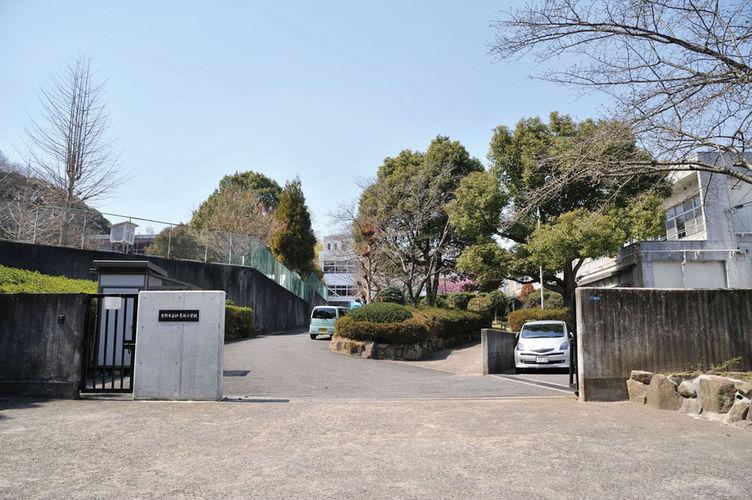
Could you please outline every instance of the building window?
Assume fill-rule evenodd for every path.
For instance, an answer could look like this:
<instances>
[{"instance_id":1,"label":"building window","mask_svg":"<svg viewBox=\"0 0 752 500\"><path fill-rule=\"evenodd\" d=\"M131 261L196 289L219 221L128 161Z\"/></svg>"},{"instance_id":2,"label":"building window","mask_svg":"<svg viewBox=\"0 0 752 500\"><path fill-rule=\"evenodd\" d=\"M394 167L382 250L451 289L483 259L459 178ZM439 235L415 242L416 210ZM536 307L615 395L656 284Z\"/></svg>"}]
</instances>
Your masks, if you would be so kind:
<instances>
[{"instance_id":1,"label":"building window","mask_svg":"<svg viewBox=\"0 0 752 500\"><path fill-rule=\"evenodd\" d=\"M323 272L329 274L354 274L356 271L356 266L354 260L338 261L329 261L325 260L323 263Z\"/></svg>"},{"instance_id":2,"label":"building window","mask_svg":"<svg viewBox=\"0 0 752 500\"><path fill-rule=\"evenodd\" d=\"M669 240L676 240L685 238L700 233L704 231L704 222L699 194L667 209L666 214L666 238Z\"/></svg>"},{"instance_id":3,"label":"building window","mask_svg":"<svg viewBox=\"0 0 752 500\"><path fill-rule=\"evenodd\" d=\"M330 297L339 297L356 296L358 292L357 286L345 285L327 285L328 292Z\"/></svg>"}]
</instances>

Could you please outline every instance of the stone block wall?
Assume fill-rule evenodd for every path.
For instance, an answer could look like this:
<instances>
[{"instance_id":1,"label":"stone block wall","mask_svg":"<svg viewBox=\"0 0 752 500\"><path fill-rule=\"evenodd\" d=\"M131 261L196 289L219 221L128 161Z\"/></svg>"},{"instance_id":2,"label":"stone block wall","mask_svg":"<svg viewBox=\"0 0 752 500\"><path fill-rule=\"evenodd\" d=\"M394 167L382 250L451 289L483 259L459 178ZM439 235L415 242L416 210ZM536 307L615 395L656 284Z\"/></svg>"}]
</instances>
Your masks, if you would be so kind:
<instances>
[{"instance_id":1,"label":"stone block wall","mask_svg":"<svg viewBox=\"0 0 752 500\"><path fill-rule=\"evenodd\" d=\"M733 424L752 429L752 380L744 380L741 373L738 377L709 374L656 374L645 371L632 371L630 378L626 380L630 402L652 407L657 409L676 411L728 424Z\"/></svg>"}]
</instances>

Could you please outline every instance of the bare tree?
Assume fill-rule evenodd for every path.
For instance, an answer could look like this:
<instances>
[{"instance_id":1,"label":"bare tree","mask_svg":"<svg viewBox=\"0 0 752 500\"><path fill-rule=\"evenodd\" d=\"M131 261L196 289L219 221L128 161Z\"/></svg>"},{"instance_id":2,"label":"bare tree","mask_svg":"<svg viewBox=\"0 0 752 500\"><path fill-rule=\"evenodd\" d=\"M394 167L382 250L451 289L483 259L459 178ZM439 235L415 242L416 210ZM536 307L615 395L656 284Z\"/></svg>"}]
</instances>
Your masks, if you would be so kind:
<instances>
[{"instance_id":1,"label":"bare tree","mask_svg":"<svg viewBox=\"0 0 752 500\"><path fill-rule=\"evenodd\" d=\"M41 117L32 121L27 131L30 144L28 163L38 177L47 181L54 190L63 197L60 203L70 207L76 202L87 202L104 197L113 191L121 177L117 167L118 156L113 140L108 137L108 118L102 85L94 83L89 58L79 57L76 61L59 72L52 75L49 84L41 88L39 98Z\"/></svg>"},{"instance_id":2,"label":"bare tree","mask_svg":"<svg viewBox=\"0 0 752 500\"><path fill-rule=\"evenodd\" d=\"M752 1L685 0L540 0L503 16L492 23L498 33L491 45L491 53L503 59L533 55L556 66L573 57L577 62L561 70L553 70L539 76L553 82L578 85L583 91L600 90L613 97L616 103L613 117L631 130L620 130L617 123L612 134L604 133L595 143L583 144L582 155L575 163L576 169L563 173L568 176L588 175L618 177L670 171L705 171L728 176L752 184L752 162L748 149L752 125ZM650 155L625 159L599 154L624 138L626 133L636 135Z\"/></svg>"}]
</instances>

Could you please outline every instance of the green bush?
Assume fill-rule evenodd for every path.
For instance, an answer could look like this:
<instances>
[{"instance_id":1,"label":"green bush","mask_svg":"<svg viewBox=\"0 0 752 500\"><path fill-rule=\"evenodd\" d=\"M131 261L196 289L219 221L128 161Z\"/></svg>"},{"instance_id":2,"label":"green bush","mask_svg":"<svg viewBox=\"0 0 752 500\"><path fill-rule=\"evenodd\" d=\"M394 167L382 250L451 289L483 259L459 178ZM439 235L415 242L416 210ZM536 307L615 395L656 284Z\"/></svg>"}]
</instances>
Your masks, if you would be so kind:
<instances>
[{"instance_id":1,"label":"green bush","mask_svg":"<svg viewBox=\"0 0 752 500\"><path fill-rule=\"evenodd\" d=\"M451 293L447 295L447 306L453 309L466 310L469 302L472 299L477 295L469 292L457 292L455 293Z\"/></svg>"},{"instance_id":2,"label":"green bush","mask_svg":"<svg viewBox=\"0 0 752 500\"><path fill-rule=\"evenodd\" d=\"M447 302L445 296L440 295L436 297L435 306L435 307L444 308L448 307ZM427 306L427 298L426 296L422 296L419 301L419 305L422 306Z\"/></svg>"},{"instance_id":3,"label":"green bush","mask_svg":"<svg viewBox=\"0 0 752 500\"><path fill-rule=\"evenodd\" d=\"M543 294L544 304L545 309L560 309L564 308L564 301L561 293L545 290ZM528 308L540 308L541 298L540 290L535 290L528 294L523 302L523 307Z\"/></svg>"},{"instance_id":4,"label":"green bush","mask_svg":"<svg viewBox=\"0 0 752 500\"><path fill-rule=\"evenodd\" d=\"M477 295L470 300L467 305L467 310L478 313L485 316L493 317L495 306L494 308L494 303L491 298L486 295Z\"/></svg>"},{"instance_id":5,"label":"green bush","mask_svg":"<svg viewBox=\"0 0 752 500\"><path fill-rule=\"evenodd\" d=\"M45 275L38 272L0 266L0 293L97 293L97 282L90 280L73 279L60 276Z\"/></svg>"},{"instance_id":6,"label":"green bush","mask_svg":"<svg viewBox=\"0 0 752 500\"><path fill-rule=\"evenodd\" d=\"M253 309L250 307L244 307L235 305L228 300L225 307L225 341L247 338L251 337L255 332L253 324Z\"/></svg>"},{"instance_id":7,"label":"green bush","mask_svg":"<svg viewBox=\"0 0 752 500\"><path fill-rule=\"evenodd\" d=\"M414 316L407 308L398 304L386 302L380 303L378 302L365 305L361 307L357 308L350 312L349 316L358 321L365 321L373 323L396 323L404 321Z\"/></svg>"},{"instance_id":8,"label":"green bush","mask_svg":"<svg viewBox=\"0 0 752 500\"><path fill-rule=\"evenodd\" d=\"M356 319L352 314L338 319L335 325L336 335L359 341L369 341L387 344L412 344L420 342L428 338L429 330L421 319L413 317L400 322L380 323Z\"/></svg>"},{"instance_id":9,"label":"green bush","mask_svg":"<svg viewBox=\"0 0 752 500\"><path fill-rule=\"evenodd\" d=\"M378 291L376 298L376 302L390 303L394 303L404 305L405 303L405 297L403 292L400 288L395 285L389 285Z\"/></svg>"},{"instance_id":10,"label":"green bush","mask_svg":"<svg viewBox=\"0 0 752 500\"><path fill-rule=\"evenodd\" d=\"M420 308L414 311L415 317L422 318L428 327L432 335L444 339L456 339L459 343L476 338L480 339L480 329L490 327L491 323L491 319L476 312L451 309L427 308Z\"/></svg>"},{"instance_id":11,"label":"green bush","mask_svg":"<svg viewBox=\"0 0 752 500\"><path fill-rule=\"evenodd\" d=\"M508 327L511 331L518 332L525 322L536 320L558 320L566 322L570 331L573 330L573 322L572 317L568 309L519 309L512 312L508 315Z\"/></svg>"}]
</instances>

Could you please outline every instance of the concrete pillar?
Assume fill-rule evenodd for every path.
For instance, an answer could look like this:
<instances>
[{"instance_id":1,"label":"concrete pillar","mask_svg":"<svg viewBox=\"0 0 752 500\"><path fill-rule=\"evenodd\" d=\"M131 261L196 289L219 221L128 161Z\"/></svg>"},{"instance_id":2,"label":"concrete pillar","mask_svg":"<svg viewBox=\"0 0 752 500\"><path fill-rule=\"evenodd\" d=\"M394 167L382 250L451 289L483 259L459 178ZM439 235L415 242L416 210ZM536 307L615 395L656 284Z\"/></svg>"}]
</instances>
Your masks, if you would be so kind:
<instances>
[{"instance_id":1,"label":"concrete pillar","mask_svg":"<svg viewBox=\"0 0 752 500\"><path fill-rule=\"evenodd\" d=\"M220 400L223 395L222 377L223 363L225 291L141 291L139 295L134 376L134 399L205 400Z\"/></svg>"},{"instance_id":2,"label":"concrete pillar","mask_svg":"<svg viewBox=\"0 0 752 500\"><path fill-rule=\"evenodd\" d=\"M516 343L516 338L514 334L506 331L490 329L482 329L481 332L483 367L483 374L486 375L496 373L500 373L514 369L514 350Z\"/></svg>"}]
</instances>

